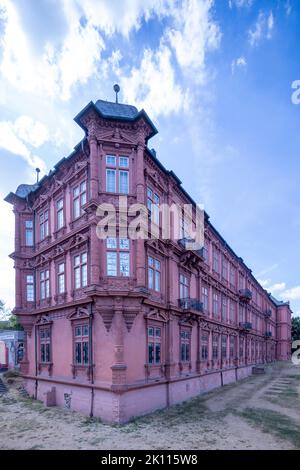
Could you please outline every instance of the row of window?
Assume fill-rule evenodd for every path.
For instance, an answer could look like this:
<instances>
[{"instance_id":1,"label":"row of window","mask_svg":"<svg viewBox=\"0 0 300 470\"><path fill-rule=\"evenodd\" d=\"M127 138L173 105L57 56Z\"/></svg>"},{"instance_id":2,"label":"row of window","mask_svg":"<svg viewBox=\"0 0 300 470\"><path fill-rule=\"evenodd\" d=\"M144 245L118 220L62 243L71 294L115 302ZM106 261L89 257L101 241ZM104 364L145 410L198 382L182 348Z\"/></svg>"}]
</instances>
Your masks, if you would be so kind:
<instances>
[{"instance_id":1,"label":"row of window","mask_svg":"<svg viewBox=\"0 0 300 470\"><path fill-rule=\"evenodd\" d=\"M213 360L235 359L237 352L241 360L245 357L245 353L253 359L258 359L262 358L265 352L263 343L259 341L248 341L247 352L245 349L245 338L239 337L239 351L237 351L237 339L235 336L216 333L211 333L211 352ZM73 356L75 365L88 365L90 360L89 341L89 326L87 322L82 324L78 324L73 327L73 345L74 349ZM147 329L147 360L149 365L160 365L163 361L163 328L159 326L151 325ZM50 326L46 326L39 329L40 351L40 363L51 363L51 331ZM182 328L180 332L180 362L190 362L191 342L191 329ZM202 361L207 361L209 357L209 332L203 330L200 340L201 344L200 351Z\"/></svg>"},{"instance_id":2,"label":"row of window","mask_svg":"<svg viewBox=\"0 0 300 470\"><path fill-rule=\"evenodd\" d=\"M74 288L77 289L87 286L88 282L87 263L87 252L74 256L73 261L74 284ZM44 300L50 297L50 272L48 268L39 272L39 287L40 299ZM65 293L66 289L65 274L65 262L61 262L57 264L57 293L61 294ZM34 302L34 295L35 291L34 286L34 277L31 273L26 276L26 298L27 302Z\"/></svg>"}]
</instances>

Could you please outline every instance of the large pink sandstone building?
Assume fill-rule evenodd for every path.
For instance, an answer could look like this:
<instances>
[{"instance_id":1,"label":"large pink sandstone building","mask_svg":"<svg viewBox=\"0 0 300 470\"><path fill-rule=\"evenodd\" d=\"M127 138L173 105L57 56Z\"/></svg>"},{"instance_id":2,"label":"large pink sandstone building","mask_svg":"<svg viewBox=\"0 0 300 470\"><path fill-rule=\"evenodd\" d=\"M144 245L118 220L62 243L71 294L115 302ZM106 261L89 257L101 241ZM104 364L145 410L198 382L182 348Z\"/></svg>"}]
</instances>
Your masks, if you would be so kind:
<instances>
[{"instance_id":1,"label":"large pink sandstone building","mask_svg":"<svg viewBox=\"0 0 300 470\"><path fill-rule=\"evenodd\" d=\"M171 171L167 171L147 144L149 139L158 132L147 115L132 106L99 100L95 104L91 102L76 116L75 121L85 131L85 136L68 157L61 160L48 175L35 185L20 185L15 193L10 193L5 199L13 205L15 216L15 252L10 256L14 259L16 278L16 299L15 312L26 333L25 352L21 367L28 393L50 405L64 406L113 422L124 422L135 416L177 403L216 387L238 380L251 374L254 365L290 358L291 342L291 311L288 303L279 302L263 289L241 258L237 256L213 226L205 212L205 244L202 250L186 250L185 226L180 240L166 239L133 240L118 236L103 240L97 236L97 206L104 202L118 205L119 195L127 195L129 205L136 203L144 204L149 209L149 220L159 225L161 216L158 210L159 204L195 204L182 187L179 178Z\"/></svg>"}]
</instances>

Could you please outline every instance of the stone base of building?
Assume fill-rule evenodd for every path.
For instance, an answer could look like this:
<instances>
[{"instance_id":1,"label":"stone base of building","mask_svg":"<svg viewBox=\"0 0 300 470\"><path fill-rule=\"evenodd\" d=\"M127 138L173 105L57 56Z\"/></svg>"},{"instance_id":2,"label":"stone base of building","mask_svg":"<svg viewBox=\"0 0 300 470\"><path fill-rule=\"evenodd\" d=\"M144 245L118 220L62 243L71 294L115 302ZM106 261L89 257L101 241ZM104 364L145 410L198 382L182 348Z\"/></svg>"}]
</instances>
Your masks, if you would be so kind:
<instances>
[{"instance_id":1,"label":"stone base of building","mask_svg":"<svg viewBox=\"0 0 300 470\"><path fill-rule=\"evenodd\" d=\"M136 417L141 416L182 402L214 389L247 377L252 374L252 365L242 367L210 372L204 375L181 378L166 382L158 382L132 386L125 390L114 391L102 388L96 385L92 388L91 384L77 384L49 377L39 377L37 381L33 378L25 378L25 387L30 396L42 401L48 406L57 406L71 409L80 412L85 415L99 417L103 422L123 424Z\"/></svg>"}]
</instances>

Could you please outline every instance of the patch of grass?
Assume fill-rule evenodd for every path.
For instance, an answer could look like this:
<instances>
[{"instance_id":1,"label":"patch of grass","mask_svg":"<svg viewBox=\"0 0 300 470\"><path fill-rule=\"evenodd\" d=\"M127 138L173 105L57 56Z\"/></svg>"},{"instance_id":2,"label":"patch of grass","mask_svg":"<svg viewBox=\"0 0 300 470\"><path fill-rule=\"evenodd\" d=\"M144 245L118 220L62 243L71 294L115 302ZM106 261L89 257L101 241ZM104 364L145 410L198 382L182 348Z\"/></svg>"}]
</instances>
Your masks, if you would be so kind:
<instances>
[{"instance_id":1,"label":"patch of grass","mask_svg":"<svg viewBox=\"0 0 300 470\"><path fill-rule=\"evenodd\" d=\"M5 379L12 378L20 377L21 375L19 371L17 370L11 369L13 370L8 370L7 372L3 373L3 376Z\"/></svg>"},{"instance_id":2,"label":"patch of grass","mask_svg":"<svg viewBox=\"0 0 300 470\"><path fill-rule=\"evenodd\" d=\"M266 433L272 434L284 440L287 440L297 448L300 449L300 426L298 425L288 417L280 413L271 410L267 410L251 408L247 408L240 412L236 412L236 414L245 419L251 424L260 428Z\"/></svg>"},{"instance_id":3,"label":"patch of grass","mask_svg":"<svg viewBox=\"0 0 300 470\"><path fill-rule=\"evenodd\" d=\"M102 424L102 422L100 418L96 417L86 417L81 421L80 426L81 427L83 427L98 424Z\"/></svg>"}]
</instances>

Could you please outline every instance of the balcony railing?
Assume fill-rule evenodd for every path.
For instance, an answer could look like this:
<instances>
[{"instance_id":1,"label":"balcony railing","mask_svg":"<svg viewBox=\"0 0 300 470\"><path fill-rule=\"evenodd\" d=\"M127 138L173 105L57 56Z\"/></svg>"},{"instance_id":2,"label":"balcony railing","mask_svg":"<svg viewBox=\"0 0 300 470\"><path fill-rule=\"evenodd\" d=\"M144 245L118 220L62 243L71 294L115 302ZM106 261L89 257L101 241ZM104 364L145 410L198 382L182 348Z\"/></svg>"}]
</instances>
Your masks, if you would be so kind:
<instances>
[{"instance_id":1,"label":"balcony railing","mask_svg":"<svg viewBox=\"0 0 300 470\"><path fill-rule=\"evenodd\" d=\"M270 318L272 315L272 310L271 309L267 309L265 312L265 317Z\"/></svg>"},{"instance_id":2,"label":"balcony railing","mask_svg":"<svg viewBox=\"0 0 300 470\"><path fill-rule=\"evenodd\" d=\"M252 323L248 322L240 322L239 324L240 328L241 328L246 331L248 331L252 330Z\"/></svg>"},{"instance_id":3,"label":"balcony railing","mask_svg":"<svg viewBox=\"0 0 300 470\"><path fill-rule=\"evenodd\" d=\"M203 310L203 303L197 300L198 299L186 298L182 298L184 299L179 299L179 307L184 310L187 311L193 310L195 311L202 312Z\"/></svg>"},{"instance_id":4,"label":"balcony railing","mask_svg":"<svg viewBox=\"0 0 300 470\"><path fill-rule=\"evenodd\" d=\"M267 338L271 338L272 336L272 332L270 331L266 331L265 334L266 339Z\"/></svg>"},{"instance_id":5,"label":"balcony railing","mask_svg":"<svg viewBox=\"0 0 300 470\"><path fill-rule=\"evenodd\" d=\"M240 300L241 300L245 302L249 302L252 298L252 292L248 289L241 289L239 290L239 294Z\"/></svg>"}]
</instances>

